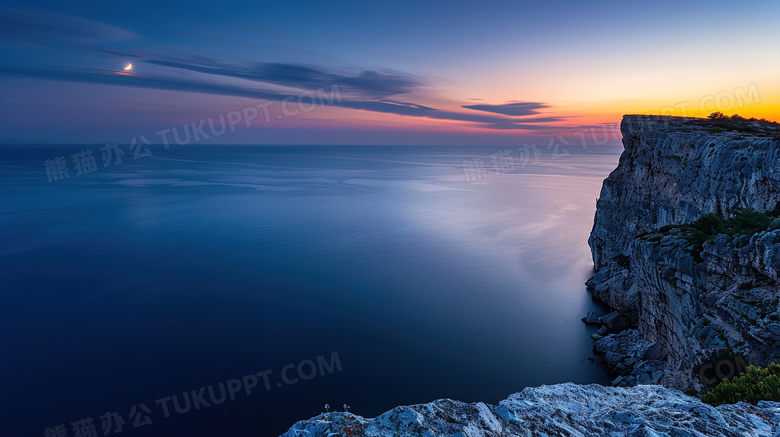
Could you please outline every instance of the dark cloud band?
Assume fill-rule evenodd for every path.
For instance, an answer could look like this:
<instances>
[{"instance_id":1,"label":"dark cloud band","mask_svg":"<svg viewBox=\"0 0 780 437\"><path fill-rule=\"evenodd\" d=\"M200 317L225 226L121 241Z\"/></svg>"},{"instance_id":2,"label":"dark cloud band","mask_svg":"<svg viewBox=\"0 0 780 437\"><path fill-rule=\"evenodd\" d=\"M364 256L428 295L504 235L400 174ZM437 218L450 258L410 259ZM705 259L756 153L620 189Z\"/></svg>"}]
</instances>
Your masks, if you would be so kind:
<instances>
[{"instance_id":1,"label":"dark cloud band","mask_svg":"<svg viewBox=\"0 0 780 437\"><path fill-rule=\"evenodd\" d=\"M314 66L278 63L256 63L248 65L228 65L212 59L189 57L154 57L142 60L151 64L215 75L237 78L291 87L313 89L332 86L338 84L343 92L358 97L375 99L384 98L417 90L426 84L423 79L398 72L363 71L354 75L334 73Z\"/></svg>"},{"instance_id":2,"label":"dark cloud band","mask_svg":"<svg viewBox=\"0 0 780 437\"><path fill-rule=\"evenodd\" d=\"M222 95L276 101L281 101L290 96L289 94L238 86L141 75L137 74L125 75L113 71L97 70L49 70L0 66L0 75L53 80L131 87L135 87ZM411 103L392 100L373 100L346 98L338 102L334 102L334 106L373 112L434 119L470 122L484 128L505 130L510 129L536 130L546 128L545 123L563 121L563 117L545 117L514 119L499 116L453 112ZM341 87L340 83L334 85Z\"/></svg>"},{"instance_id":3,"label":"dark cloud band","mask_svg":"<svg viewBox=\"0 0 780 437\"><path fill-rule=\"evenodd\" d=\"M544 109L548 107L546 104L534 102L513 102L508 104L496 105L484 104L468 105L462 106L463 108L506 115L509 116L525 116L538 114L540 109Z\"/></svg>"}]
</instances>

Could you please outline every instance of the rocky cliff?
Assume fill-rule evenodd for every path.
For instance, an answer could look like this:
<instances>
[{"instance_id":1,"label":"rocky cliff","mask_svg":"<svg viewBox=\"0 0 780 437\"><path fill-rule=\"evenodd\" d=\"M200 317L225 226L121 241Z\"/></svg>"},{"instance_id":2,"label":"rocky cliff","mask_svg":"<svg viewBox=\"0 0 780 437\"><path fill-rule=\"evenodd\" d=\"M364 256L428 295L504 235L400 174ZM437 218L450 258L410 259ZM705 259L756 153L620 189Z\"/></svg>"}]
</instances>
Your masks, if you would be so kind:
<instances>
[{"instance_id":1,"label":"rocky cliff","mask_svg":"<svg viewBox=\"0 0 780 437\"><path fill-rule=\"evenodd\" d=\"M697 437L726 436L780 437L780 402L761 402L756 406L742 403L712 407L678 391L657 386L648 385L625 388L566 384L524 389L493 406L482 403L466 403L444 399L421 405L397 407L375 418L368 419L349 413L327 413L295 424L283 437L370 436L402 437L437 436L490 437L527 436L693 436Z\"/></svg>"},{"instance_id":2,"label":"rocky cliff","mask_svg":"<svg viewBox=\"0 0 780 437\"><path fill-rule=\"evenodd\" d=\"M780 229L740 227L721 229L723 235L708 228L711 222L695 223L708 213L726 220L748 209L777 215L780 196L780 127L770 123L725 118L726 123L703 119L626 115L621 125L624 149L617 168L604 181L589 242L596 272L587 284L594 295L635 322L633 331L614 333L602 328L594 349L603 354L609 368L627 377L616 381L630 385L639 381L637 377L663 368L666 382L675 387L700 389L706 366L724 376L728 369L716 369L725 356L742 360L765 365L780 358L780 328L778 271L780 267Z\"/></svg>"}]
</instances>

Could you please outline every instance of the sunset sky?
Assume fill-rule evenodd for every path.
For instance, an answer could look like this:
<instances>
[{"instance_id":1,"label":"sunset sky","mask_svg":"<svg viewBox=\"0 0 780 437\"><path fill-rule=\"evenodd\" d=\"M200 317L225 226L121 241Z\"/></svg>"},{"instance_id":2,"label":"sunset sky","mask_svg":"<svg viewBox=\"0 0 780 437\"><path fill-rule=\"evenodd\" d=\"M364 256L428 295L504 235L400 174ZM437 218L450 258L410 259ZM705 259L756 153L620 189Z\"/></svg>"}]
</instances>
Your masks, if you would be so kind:
<instances>
[{"instance_id":1,"label":"sunset sky","mask_svg":"<svg viewBox=\"0 0 780 437\"><path fill-rule=\"evenodd\" d=\"M582 2L578 1L517 2L469 1L316 2L208 1L52 2L34 0L3 3L0 14L0 141L8 143L125 143L141 135L159 144L158 132L220 117L251 106L269 110L247 125L243 118L224 134L202 139L203 144L330 144L511 145L562 136L572 138L592 127L618 122L625 113L672 113L698 117L714 111L780 120L780 4L776 1L735 2L731 1ZM332 98L310 105L320 92Z\"/></svg>"}]
</instances>

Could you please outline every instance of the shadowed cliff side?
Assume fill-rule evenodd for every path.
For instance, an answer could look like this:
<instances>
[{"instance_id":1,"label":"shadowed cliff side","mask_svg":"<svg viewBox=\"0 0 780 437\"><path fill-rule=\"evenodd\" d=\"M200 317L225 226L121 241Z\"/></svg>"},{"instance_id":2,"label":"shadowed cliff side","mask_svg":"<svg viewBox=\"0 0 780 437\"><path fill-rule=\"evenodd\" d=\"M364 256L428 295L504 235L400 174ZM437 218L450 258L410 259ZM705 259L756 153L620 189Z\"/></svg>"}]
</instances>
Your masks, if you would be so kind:
<instances>
[{"instance_id":1,"label":"shadowed cliff side","mask_svg":"<svg viewBox=\"0 0 780 437\"><path fill-rule=\"evenodd\" d=\"M749 357L757 364L765 364L780 358L780 319L778 315L778 269L780 265L780 236L777 229L755 229L747 233L713 234L703 244L684 226L711 214L726 220L745 210L764 212L775 210L780 197L780 129L777 124L739 118L714 120L673 117L626 115L621 123L624 151L617 167L604 182L589 242L596 272L587 284L593 295L630 318L642 341L638 343L631 331L597 336L596 351L605 354L608 367L622 375L636 375L652 347L652 358L664 361L665 380L677 388L701 388L696 372L702 365L723 355ZM631 386L637 378L626 381Z\"/></svg>"}]
</instances>

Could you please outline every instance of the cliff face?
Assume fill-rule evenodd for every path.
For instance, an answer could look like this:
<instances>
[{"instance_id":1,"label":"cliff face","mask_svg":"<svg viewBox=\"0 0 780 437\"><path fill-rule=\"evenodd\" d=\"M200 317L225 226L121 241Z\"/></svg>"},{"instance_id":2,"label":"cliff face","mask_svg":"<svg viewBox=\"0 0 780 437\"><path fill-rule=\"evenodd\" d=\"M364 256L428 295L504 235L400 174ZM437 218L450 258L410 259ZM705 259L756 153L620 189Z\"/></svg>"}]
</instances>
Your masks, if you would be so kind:
<instances>
[{"instance_id":1,"label":"cliff face","mask_svg":"<svg viewBox=\"0 0 780 437\"><path fill-rule=\"evenodd\" d=\"M685 388L698 385L694 369L723 352L750 357L759 365L780 358L780 317L778 313L780 254L780 230L767 230L751 235L718 235L697 249L683 233L669 226L690 223L709 213L728 218L746 207L760 212L773 210L780 199L780 143L773 129L765 130L762 124L746 125L744 130L714 132L699 119L649 116L625 116L621 126L625 150L617 167L604 182L589 243L591 247L596 273L587 283L594 295L631 318L643 339L664 350L667 376L673 376L674 387Z\"/></svg>"},{"instance_id":2,"label":"cliff face","mask_svg":"<svg viewBox=\"0 0 780 437\"><path fill-rule=\"evenodd\" d=\"M401 437L436 436L490 437L521 436L648 436L667 435L684 436L778 436L780 427L780 402L761 402L756 406L745 404L710 406L678 391L649 385L628 388L606 387L595 385L584 386L567 383L525 389L494 406L481 403L470 404L451 400L440 400L427 404L395 408L373 419L368 419L348 413L327 413L295 424L283 437L319 437L340 435Z\"/></svg>"}]
</instances>

